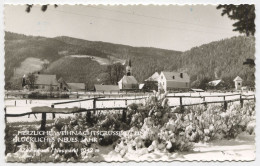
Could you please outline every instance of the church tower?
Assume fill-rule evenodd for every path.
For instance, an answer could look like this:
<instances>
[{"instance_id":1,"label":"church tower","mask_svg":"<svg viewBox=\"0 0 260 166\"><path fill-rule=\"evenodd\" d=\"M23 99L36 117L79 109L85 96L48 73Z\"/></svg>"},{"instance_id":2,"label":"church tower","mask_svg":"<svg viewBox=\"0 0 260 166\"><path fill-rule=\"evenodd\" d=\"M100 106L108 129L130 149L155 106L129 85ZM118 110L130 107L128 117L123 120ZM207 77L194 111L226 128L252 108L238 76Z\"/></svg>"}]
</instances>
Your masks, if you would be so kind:
<instances>
[{"instance_id":1,"label":"church tower","mask_svg":"<svg viewBox=\"0 0 260 166\"><path fill-rule=\"evenodd\" d=\"M126 67L126 76L131 76L132 74L132 68L131 63L131 59L129 59L128 64Z\"/></svg>"}]
</instances>

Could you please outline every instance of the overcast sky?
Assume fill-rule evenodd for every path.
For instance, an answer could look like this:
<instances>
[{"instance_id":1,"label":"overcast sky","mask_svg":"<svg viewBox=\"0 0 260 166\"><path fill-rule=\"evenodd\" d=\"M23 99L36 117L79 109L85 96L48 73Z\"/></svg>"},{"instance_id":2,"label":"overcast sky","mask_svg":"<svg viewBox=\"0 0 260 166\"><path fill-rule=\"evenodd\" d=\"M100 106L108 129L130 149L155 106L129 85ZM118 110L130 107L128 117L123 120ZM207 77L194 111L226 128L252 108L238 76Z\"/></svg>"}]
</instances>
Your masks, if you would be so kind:
<instances>
[{"instance_id":1,"label":"overcast sky","mask_svg":"<svg viewBox=\"0 0 260 166\"><path fill-rule=\"evenodd\" d=\"M17 6L5 5L5 30L28 35L33 35L50 37L63 36L69 36L94 41L101 41L136 46L154 47L182 51L188 50L193 47L226 38L239 35L239 33L231 31L233 22L225 16L221 17L221 11L216 9L216 6L168 6L80 6L71 6L67 5L56 8L50 6L46 12L42 12L39 5L34 7L30 13L25 13L25 6Z\"/></svg>"}]
</instances>

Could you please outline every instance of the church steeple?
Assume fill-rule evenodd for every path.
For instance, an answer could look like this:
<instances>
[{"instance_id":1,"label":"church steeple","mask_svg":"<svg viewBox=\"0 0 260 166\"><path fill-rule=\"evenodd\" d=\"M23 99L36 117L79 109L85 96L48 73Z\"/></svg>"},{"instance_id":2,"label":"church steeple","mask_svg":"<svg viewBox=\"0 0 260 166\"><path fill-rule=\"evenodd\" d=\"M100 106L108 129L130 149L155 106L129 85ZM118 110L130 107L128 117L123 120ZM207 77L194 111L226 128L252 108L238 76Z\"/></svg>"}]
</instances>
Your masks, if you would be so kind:
<instances>
[{"instance_id":1,"label":"church steeple","mask_svg":"<svg viewBox=\"0 0 260 166\"><path fill-rule=\"evenodd\" d=\"M131 59L128 60L128 65L126 67L126 74L127 76L131 76L132 74L132 70Z\"/></svg>"},{"instance_id":2,"label":"church steeple","mask_svg":"<svg viewBox=\"0 0 260 166\"><path fill-rule=\"evenodd\" d=\"M129 59L129 63L128 66L132 67L131 64L131 59Z\"/></svg>"}]
</instances>

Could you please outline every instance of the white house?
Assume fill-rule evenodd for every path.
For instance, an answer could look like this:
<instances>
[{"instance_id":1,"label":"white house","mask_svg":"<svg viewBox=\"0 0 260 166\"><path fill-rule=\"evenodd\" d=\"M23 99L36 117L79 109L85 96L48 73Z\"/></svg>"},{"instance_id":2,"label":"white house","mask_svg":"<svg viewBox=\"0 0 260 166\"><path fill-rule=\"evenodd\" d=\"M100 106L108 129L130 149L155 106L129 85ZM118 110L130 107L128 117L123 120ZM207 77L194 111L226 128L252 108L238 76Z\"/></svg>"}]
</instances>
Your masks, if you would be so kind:
<instances>
[{"instance_id":1,"label":"white house","mask_svg":"<svg viewBox=\"0 0 260 166\"><path fill-rule=\"evenodd\" d=\"M163 89L165 91L182 90L188 90L190 87L190 78L188 74L187 73L179 72L168 72L162 71L158 79L158 89Z\"/></svg>"}]
</instances>

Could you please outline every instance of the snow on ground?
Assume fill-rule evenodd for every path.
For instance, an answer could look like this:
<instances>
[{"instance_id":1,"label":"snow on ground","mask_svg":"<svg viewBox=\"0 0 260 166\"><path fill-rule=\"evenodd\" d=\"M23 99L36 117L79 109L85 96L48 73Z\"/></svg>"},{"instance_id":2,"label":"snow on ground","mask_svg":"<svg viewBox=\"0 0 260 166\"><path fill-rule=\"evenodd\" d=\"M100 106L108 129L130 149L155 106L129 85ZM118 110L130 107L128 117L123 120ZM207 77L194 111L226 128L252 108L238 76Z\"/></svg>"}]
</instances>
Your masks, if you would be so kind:
<instances>
[{"instance_id":1,"label":"snow on ground","mask_svg":"<svg viewBox=\"0 0 260 166\"><path fill-rule=\"evenodd\" d=\"M25 74L31 73L37 71L41 70L43 66L41 66L45 63L49 63L48 62L47 60L42 60L38 58L28 57L30 58L26 58L22 63L21 61L21 65L15 70L14 75L16 77L20 77L18 78L22 77Z\"/></svg>"},{"instance_id":2,"label":"snow on ground","mask_svg":"<svg viewBox=\"0 0 260 166\"><path fill-rule=\"evenodd\" d=\"M249 161L255 159L255 135L248 135L248 133L241 133L236 139L228 140L216 140L209 143L196 143L193 151L187 152L180 152L172 153L162 152L156 151L152 153L145 153L140 151L139 153L129 153L122 158L120 155L113 150L112 146L103 147L99 146L100 150L101 156L105 161L160 161L171 161L175 160L186 161L198 160L209 161L214 160L219 161L232 160L239 161L237 160ZM73 99L59 100L27 100L27 105L25 99L6 99L5 104L7 107L7 114L13 114L18 113L27 112L31 111L31 108L37 106L48 106L50 107L52 103L72 100ZM67 108L75 107L88 108L92 108L93 104L92 100L90 101L86 101L54 106L57 108ZM7 122L29 121L37 121L41 120L41 114L36 114L37 119L31 114L29 119L28 116L20 117L13 117L7 118ZM97 107L118 107L125 106L125 101L100 101L97 103ZM170 94L168 95L183 96L208 96L227 95L233 93L209 93L186 93ZM183 98L183 104L202 102L201 99L189 98ZM216 101L223 100L223 97L210 97L205 99L208 101ZM170 98L169 105L179 104L179 99ZM71 114L66 115L62 114L56 114L56 118L60 117L75 116ZM232 96L230 97L226 97L226 100L239 98L239 96ZM128 101L128 104L135 102L141 103L145 100L140 100L132 101ZM47 119L52 119L52 115L47 113ZM250 92L245 95L250 95L255 93ZM16 100L16 106L13 105ZM133 97L127 97L130 98L135 98Z\"/></svg>"},{"instance_id":3,"label":"snow on ground","mask_svg":"<svg viewBox=\"0 0 260 166\"><path fill-rule=\"evenodd\" d=\"M250 161L255 159L255 151L256 149L255 144L254 135L248 135L248 133L241 133L236 139L228 140L216 140L209 143L196 143L194 146L194 150L189 152L180 152L172 153L156 151L152 153L142 152L145 154L139 153L127 153L123 158L111 148L112 152L111 150L108 154L101 154L105 161L163 161L171 161L175 160L184 161L213 161L211 160L218 161ZM103 151L102 147L99 151ZM104 149L108 149L107 147Z\"/></svg>"},{"instance_id":4,"label":"snow on ground","mask_svg":"<svg viewBox=\"0 0 260 166\"><path fill-rule=\"evenodd\" d=\"M110 56L110 59L106 58L96 57L98 56L84 55L70 55L70 57L75 58L92 58L90 59L97 62L101 65L106 65L110 64L110 60L111 60L115 63L121 63L121 64L125 63L125 60L120 59L112 56Z\"/></svg>"},{"instance_id":5,"label":"snow on ground","mask_svg":"<svg viewBox=\"0 0 260 166\"><path fill-rule=\"evenodd\" d=\"M60 102L76 100L76 99L43 100L13 99L5 99L6 113L9 114L18 114L27 112L31 112L31 107L46 106L51 107L52 103ZM233 93L214 93L204 92L202 93L177 93L173 94L173 93L169 94L169 96L212 96L210 97L206 97L204 101L223 101L223 97L213 97L215 96L222 95L226 95L235 94ZM90 100L89 101L85 101L65 104L57 105L55 105L55 108L72 108L74 107L90 109L93 108L93 102L94 101ZM120 107L126 107L125 103L126 104L124 100L116 100L114 101L97 101L96 106L97 108ZM41 114L37 114L34 116L35 115L30 115L30 119L28 116L20 117L9 117L7 118L7 122L27 121L37 121L41 120ZM192 98L184 97L186 98L182 98L182 103L185 104L201 103L204 100L201 98ZM129 96L127 97L122 97L128 99L127 104L136 103L144 103L145 99L135 100L129 100L129 99L133 99L136 97L134 96ZM180 103L180 99L178 98L169 98L169 104L170 106L179 105ZM240 95L235 95L237 96L229 96L225 97L226 100L237 99L239 99ZM62 114L56 114L56 117L60 117L62 118L70 116L74 116L73 115L69 114L68 115ZM51 114L47 114L47 119L51 119L52 115ZM255 94L252 92L248 92L250 93L243 93L247 95ZM117 97L115 97L111 96L111 97L107 99L112 99ZM89 98L87 97L82 97L85 98ZM16 101L16 105L15 107L15 103ZM36 115L37 119L35 117Z\"/></svg>"}]
</instances>

